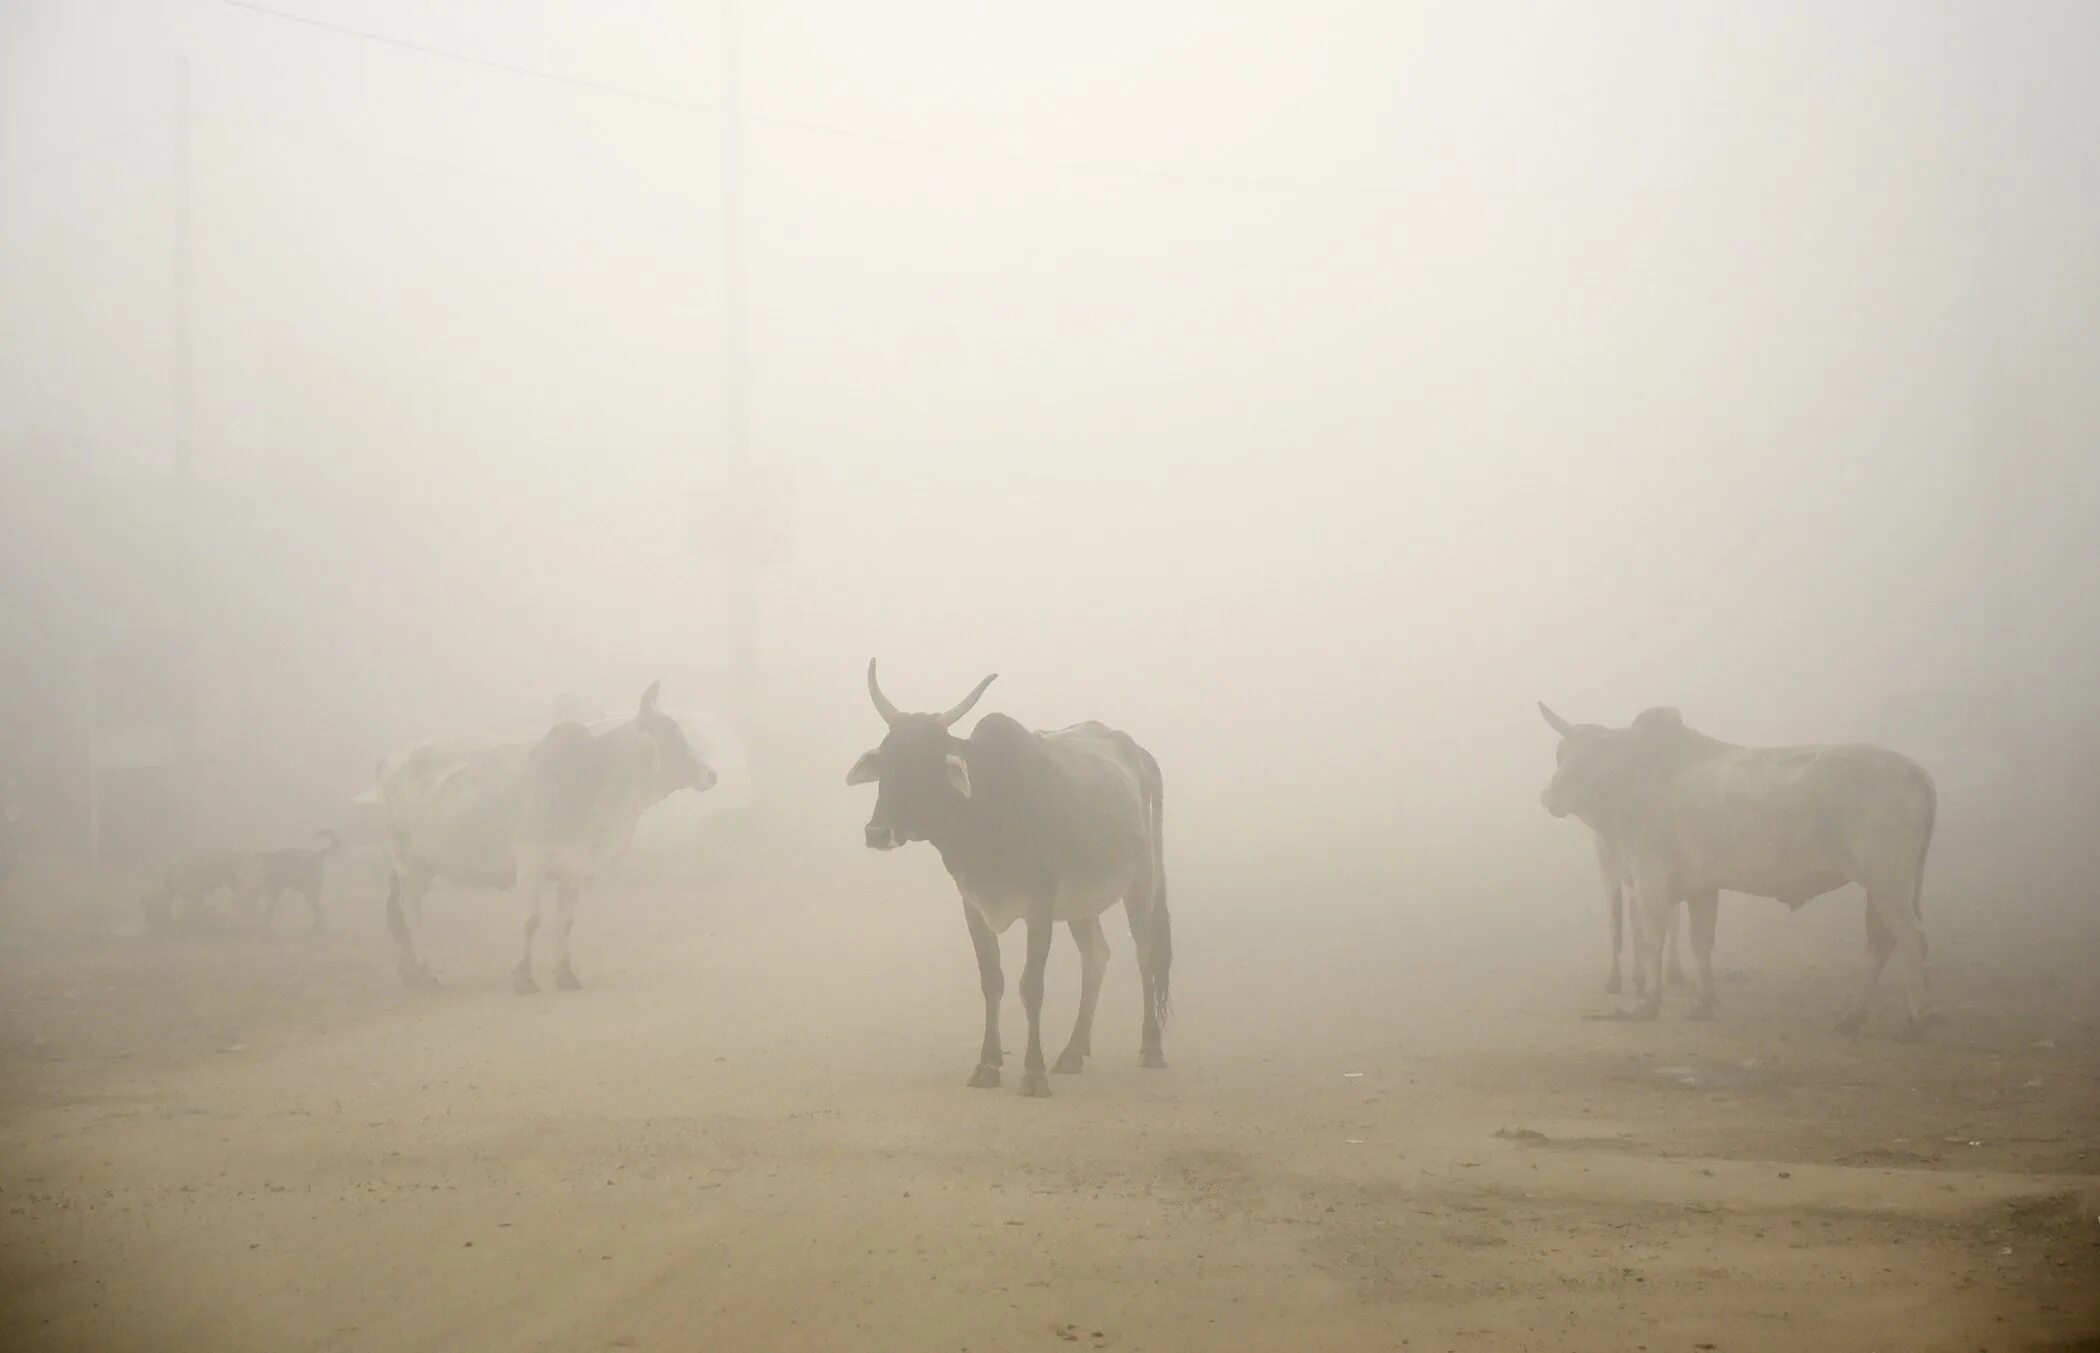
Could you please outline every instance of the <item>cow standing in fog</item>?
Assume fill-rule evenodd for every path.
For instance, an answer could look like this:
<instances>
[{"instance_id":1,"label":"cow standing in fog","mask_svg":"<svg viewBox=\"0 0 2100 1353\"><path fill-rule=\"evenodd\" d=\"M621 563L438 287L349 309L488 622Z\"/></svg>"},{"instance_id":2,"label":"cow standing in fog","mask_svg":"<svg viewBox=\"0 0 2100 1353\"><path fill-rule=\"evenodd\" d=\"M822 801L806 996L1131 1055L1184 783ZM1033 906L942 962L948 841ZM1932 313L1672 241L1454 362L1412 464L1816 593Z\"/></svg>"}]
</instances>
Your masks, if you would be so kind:
<instances>
[{"instance_id":1,"label":"cow standing in fog","mask_svg":"<svg viewBox=\"0 0 2100 1353\"><path fill-rule=\"evenodd\" d=\"M1604 889L1610 929L1611 963L1605 991L1616 996L1622 989L1621 955L1626 949L1625 925L1633 882L1625 851L1602 835L1592 831L1593 842ZM1670 910L1665 939L1666 980L1670 986L1682 986L1685 980L1681 959L1681 940L1676 926L1677 914L1674 904ZM1570 725L1541 702L1539 708L1548 724L1562 739L1556 750L1557 763L1565 758L1571 737L1587 726ZM1638 960L1644 916L1638 907L1630 909L1633 926L1634 983L1637 996L1646 994L1646 973Z\"/></svg>"},{"instance_id":2,"label":"cow standing in fog","mask_svg":"<svg viewBox=\"0 0 2100 1353\"><path fill-rule=\"evenodd\" d=\"M1640 1014L1654 1018L1660 997L1662 923L1676 899L1710 897L1722 889L1775 898L1794 908L1847 883L1859 883L1867 893L1868 960L1856 999L1839 1025L1847 1033L1859 1029L1884 965L1897 955L1906 1003L1903 1037L1916 1038L1925 1016L1925 941L1920 908L1922 875L1936 817L1936 791L1924 769L1896 753L1865 745L1751 748L1726 743L1688 729L1674 709L1649 709L1625 729L1571 728L1542 803L1555 817L1573 814L1626 851L1637 905L1645 911L1641 958L1650 978ZM1693 948L1699 967L1699 1008L1713 1009L1713 907L1691 907Z\"/></svg>"},{"instance_id":3,"label":"cow standing in fog","mask_svg":"<svg viewBox=\"0 0 2100 1353\"><path fill-rule=\"evenodd\" d=\"M564 990L578 989L569 946L578 893L599 867L626 848L644 811L676 790L712 788L716 777L692 750L675 720L656 709L657 684L650 685L632 719L597 734L576 721L560 723L531 748L442 739L422 744L380 768L378 796L393 858L386 912L403 979L412 988L435 985L415 945L427 889L439 877L477 887L517 886L523 914L524 952L513 977L520 994L534 993L533 948L547 882L557 889L555 985Z\"/></svg>"},{"instance_id":4,"label":"cow standing in fog","mask_svg":"<svg viewBox=\"0 0 2100 1353\"><path fill-rule=\"evenodd\" d=\"M1027 955L1020 988L1029 1027L1021 1094L1049 1096L1039 1029L1046 964L1056 922L1066 922L1082 957L1080 1004L1073 1033L1054 1070L1079 1073L1091 1049L1092 1023L1109 952L1099 917L1120 901L1125 907L1144 989L1140 1064L1163 1068L1162 1031L1168 1013L1171 934L1163 865L1162 780L1155 759L1126 734L1094 722L1048 733L1031 732L1004 714L986 714L966 740L949 733L995 678L987 676L961 703L942 714L903 714L883 695L872 659L867 672L868 691L888 730L880 746L860 757L848 773L847 785L878 784L877 803L864 833L867 846L884 851L915 840L933 843L958 887L980 974L985 1013L982 1049L969 1085L986 1089L999 1085L1003 1058L998 1022L1004 987L997 936L1018 919L1026 923Z\"/></svg>"}]
</instances>

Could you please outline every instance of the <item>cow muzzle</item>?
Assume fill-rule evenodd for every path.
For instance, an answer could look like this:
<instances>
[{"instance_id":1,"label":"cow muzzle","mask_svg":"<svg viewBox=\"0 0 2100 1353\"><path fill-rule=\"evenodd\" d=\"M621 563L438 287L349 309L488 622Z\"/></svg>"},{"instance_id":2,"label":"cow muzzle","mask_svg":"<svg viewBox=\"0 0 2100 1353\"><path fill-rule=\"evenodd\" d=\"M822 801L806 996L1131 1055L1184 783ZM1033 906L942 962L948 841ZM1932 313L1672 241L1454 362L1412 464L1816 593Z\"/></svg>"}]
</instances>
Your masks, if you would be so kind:
<instances>
[{"instance_id":1,"label":"cow muzzle","mask_svg":"<svg viewBox=\"0 0 2100 1353\"><path fill-rule=\"evenodd\" d=\"M888 851L896 848L903 843L894 829L885 824L869 822L864 829L865 843L868 848L881 851Z\"/></svg>"},{"instance_id":2,"label":"cow muzzle","mask_svg":"<svg viewBox=\"0 0 2100 1353\"><path fill-rule=\"evenodd\" d=\"M1568 814L1568 809L1550 787L1540 795L1542 805L1548 813L1556 819L1565 818Z\"/></svg>"}]
</instances>

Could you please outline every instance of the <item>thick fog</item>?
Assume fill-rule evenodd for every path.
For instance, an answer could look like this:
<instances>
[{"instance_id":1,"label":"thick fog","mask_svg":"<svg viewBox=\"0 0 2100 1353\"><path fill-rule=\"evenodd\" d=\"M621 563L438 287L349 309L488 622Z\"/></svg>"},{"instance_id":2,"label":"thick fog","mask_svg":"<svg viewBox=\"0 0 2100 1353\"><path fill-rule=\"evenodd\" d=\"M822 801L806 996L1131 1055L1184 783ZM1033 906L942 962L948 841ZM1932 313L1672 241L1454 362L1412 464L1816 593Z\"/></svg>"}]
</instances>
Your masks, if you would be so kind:
<instances>
[{"instance_id":1,"label":"thick fog","mask_svg":"<svg viewBox=\"0 0 2100 1353\"><path fill-rule=\"evenodd\" d=\"M0 0L0 1349L1167 1349L2100 1348L2100 831L2100 4L1923 0L1162 0L1024 5L938 0ZM866 683L872 657L889 701L931 714L999 675L948 744L928 720L886 722ZM990 713L1045 731L1097 719L1132 735L1029 742Z\"/></svg>"},{"instance_id":2,"label":"thick fog","mask_svg":"<svg viewBox=\"0 0 2100 1353\"><path fill-rule=\"evenodd\" d=\"M740 8L742 363L727 340L723 12L714 5L401 4L17 3L0 12L0 399L9 562L8 715L21 764L35 768L90 650L119 666L192 636L203 834L249 841L342 821L379 757L429 733L543 722L564 695L613 711L662 674L670 704L725 710L747 739L767 820L789 836L854 850L867 804L840 780L881 729L861 684L871 654L904 707L941 708L997 670L987 704L1042 728L1095 717L1132 730L1163 762L1180 867L1200 877L1393 878L1395 905L1430 905L1456 885L1489 902L1583 864L1581 835L1537 810L1553 747L1532 702L1614 724L1655 703L1740 742L1883 739L1926 760L1969 735L2022 767L1988 791L2091 804L2100 665L2094 637L2100 146L2089 72L2100 20L2083 4L1489 6L1093 4L1022 13L961 4L744 3ZM752 473L786 557L759 572L753 701L734 692L728 576L703 537L721 527L729 401L741 381ZM1940 729L1890 729L1887 701L1940 696Z\"/></svg>"}]
</instances>

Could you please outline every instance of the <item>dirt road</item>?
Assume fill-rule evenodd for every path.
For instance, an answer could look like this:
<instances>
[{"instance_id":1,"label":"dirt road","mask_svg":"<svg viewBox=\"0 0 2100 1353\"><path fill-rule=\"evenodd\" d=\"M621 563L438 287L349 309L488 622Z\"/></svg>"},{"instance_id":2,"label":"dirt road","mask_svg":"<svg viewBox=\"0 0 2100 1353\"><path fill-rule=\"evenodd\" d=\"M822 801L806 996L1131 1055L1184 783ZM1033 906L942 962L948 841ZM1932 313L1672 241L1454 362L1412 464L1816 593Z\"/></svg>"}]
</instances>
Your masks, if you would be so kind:
<instances>
[{"instance_id":1,"label":"dirt road","mask_svg":"<svg viewBox=\"0 0 2100 1353\"><path fill-rule=\"evenodd\" d=\"M1177 902L1178 1010L1165 1073L1136 1067L1136 975L1118 929L1092 1066L1041 1102L1002 1092L965 1090L977 1036L977 993L957 904L932 867L870 868L825 890L748 876L673 896L643 891L587 901L577 943L586 992L514 997L508 909L464 896L433 904L439 994L416 996L393 987L375 915L342 903L333 935L173 943L12 929L0 946L1 1341L10 1349L1294 1349L2006 1349L2091 1347L2100 1324L2100 1019L2090 923L2009 934L1985 913L1949 918L1934 932L1935 998L1948 1017L1923 1047L1829 1033L1861 947L1856 899L1833 898L1801 915L1734 899L1723 908L1723 1018L1712 1024L1603 1022L1601 918L1571 902L1521 930L1479 913L1366 899L1323 928L1281 921L1304 903L1184 887ZM1062 941L1051 970L1053 1054L1071 1019L1077 964Z\"/></svg>"}]
</instances>

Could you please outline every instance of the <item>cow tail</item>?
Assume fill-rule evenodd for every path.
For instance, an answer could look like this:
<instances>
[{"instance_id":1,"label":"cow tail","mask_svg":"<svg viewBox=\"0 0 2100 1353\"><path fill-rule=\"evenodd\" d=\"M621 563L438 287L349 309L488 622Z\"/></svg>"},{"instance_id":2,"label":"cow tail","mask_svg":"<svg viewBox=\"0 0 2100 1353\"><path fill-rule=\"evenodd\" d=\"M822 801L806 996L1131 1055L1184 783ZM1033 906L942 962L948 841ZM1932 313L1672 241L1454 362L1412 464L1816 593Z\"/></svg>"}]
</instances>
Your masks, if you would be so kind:
<instances>
[{"instance_id":1,"label":"cow tail","mask_svg":"<svg viewBox=\"0 0 2100 1353\"><path fill-rule=\"evenodd\" d=\"M1153 905L1150 918L1154 973L1153 990L1153 1013L1163 1029L1171 1012L1170 975L1172 959L1172 931L1166 884L1163 837L1163 779L1156 759L1140 748L1145 780L1144 788L1149 807L1153 884Z\"/></svg>"},{"instance_id":2,"label":"cow tail","mask_svg":"<svg viewBox=\"0 0 2100 1353\"><path fill-rule=\"evenodd\" d=\"M341 849L341 838L335 830L323 828L317 831L315 835L319 844L316 852L317 856L324 858L335 853Z\"/></svg>"}]
</instances>

